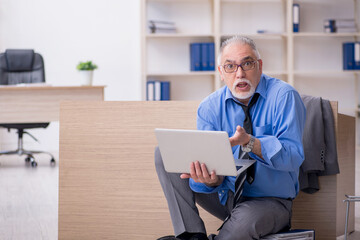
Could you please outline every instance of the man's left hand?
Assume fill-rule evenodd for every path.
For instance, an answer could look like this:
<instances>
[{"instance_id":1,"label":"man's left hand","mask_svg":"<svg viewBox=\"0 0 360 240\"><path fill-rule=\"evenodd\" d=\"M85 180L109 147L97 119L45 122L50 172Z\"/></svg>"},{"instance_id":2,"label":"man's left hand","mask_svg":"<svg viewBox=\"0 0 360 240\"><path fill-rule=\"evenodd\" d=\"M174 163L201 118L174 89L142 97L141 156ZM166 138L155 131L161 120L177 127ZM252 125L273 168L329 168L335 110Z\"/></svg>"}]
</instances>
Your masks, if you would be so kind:
<instances>
[{"instance_id":1,"label":"man's left hand","mask_svg":"<svg viewBox=\"0 0 360 240\"><path fill-rule=\"evenodd\" d=\"M243 145L247 144L250 140L250 135L246 133L245 129L242 127L238 125L236 128L236 130L233 136L229 138L231 145L231 147L233 147L237 145Z\"/></svg>"}]
</instances>

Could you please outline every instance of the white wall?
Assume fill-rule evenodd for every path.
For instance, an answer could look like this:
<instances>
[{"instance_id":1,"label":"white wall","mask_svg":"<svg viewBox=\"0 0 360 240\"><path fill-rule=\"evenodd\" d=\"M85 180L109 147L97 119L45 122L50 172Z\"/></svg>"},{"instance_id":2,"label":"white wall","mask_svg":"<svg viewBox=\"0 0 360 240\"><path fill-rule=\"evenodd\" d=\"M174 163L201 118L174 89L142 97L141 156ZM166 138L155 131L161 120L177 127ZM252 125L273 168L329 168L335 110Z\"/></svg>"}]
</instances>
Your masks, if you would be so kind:
<instances>
[{"instance_id":1,"label":"white wall","mask_svg":"<svg viewBox=\"0 0 360 240\"><path fill-rule=\"evenodd\" d=\"M79 85L77 72L75 68L78 62L82 60L93 60L100 68L95 71L94 85L107 85L105 96L106 100L140 100L140 94L140 5L140 1L108 0L78 0L74 1L68 0L57 1L41 0L0 0L0 50L2 51L8 48L32 48L43 55L45 62L47 82L54 85Z\"/></svg>"},{"instance_id":2,"label":"white wall","mask_svg":"<svg viewBox=\"0 0 360 240\"><path fill-rule=\"evenodd\" d=\"M0 52L8 48L31 48L43 55L45 62L46 82L53 85L81 85L76 66L79 61L91 60L99 66L94 75L94 85L105 85L105 100L141 100L140 43L140 1L110 0L27 0L0 0ZM26 146L54 151L58 151L58 133L59 127L58 123L51 123L50 128L45 130L30 130L40 139L41 144L36 143L25 135ZM16 146L15 134L11 134L10 139L8 133L0 131L0 150Z\"/></svg>"},{"instance_id":3,"label":"white wall","mask_svg":"<svg viewBox=\"0 0 360 240\"><path fill-rule=\"evenodd\" d=\"M106 85L105 94L105 100L141 100L140 43L140 0L134 0L64 0L60 1L50 0L0 0L0 51L10 48L33 48L44 56L47 82L53 85L80 85L78 73L75 68L79 61L86 60L93 60L99 67L95 72L94 85ZM302 93L339 101L340 112L354 115L354 109L356 105L355 78L350 74L334 76L303 76L295 83L295 87ZM297 43L300 47L296 49L296 55L300 57L294 61L296 69L309 69L321 70L321 66L331 66L336 70L341 70L341 58L337 57L341 51L341 41L349 41L353 38L317 38L315 39L296 39ZM333 5L324 0L319 2L307 1L301 2L303 15L300 23L304 31L322 31L322 18L336 17L341 18L352 17L353 13L350 0L340 8L330 10L324 7ZM26 146L54 151L58 150L59 137L58 133L59 123L51 123L49 129L30 131L40 139L41 144L34 143L29 137L25 136ZM279 70L283 60L274 55L274 48L261 49L263 56L270 54L269 61L264 61L264 69L271 70ZM16 147L16 135L0 131L0 149ZM279 26L278 19L267 18L268 26ZM316 25L308 24L309 18L317 18ZM255 18L264 23L264 15L260 14ZM317 10L316 14L305 15L311 11L312 7ZM279 65L271 62L275 58ZM326 64L323 59L326 52ZM335 46L328 49L328 45ZM230 8L225 6L225 10Z\"/></svg>"}]
</instances>

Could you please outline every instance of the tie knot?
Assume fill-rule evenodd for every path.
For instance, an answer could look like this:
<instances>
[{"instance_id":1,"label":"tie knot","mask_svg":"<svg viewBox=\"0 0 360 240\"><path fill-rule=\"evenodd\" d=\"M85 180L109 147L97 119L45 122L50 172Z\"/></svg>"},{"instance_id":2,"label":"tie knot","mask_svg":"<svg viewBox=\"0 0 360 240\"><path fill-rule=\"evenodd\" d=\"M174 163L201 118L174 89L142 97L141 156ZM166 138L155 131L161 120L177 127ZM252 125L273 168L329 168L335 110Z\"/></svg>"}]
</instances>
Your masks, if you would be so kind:
<instances>
[{"instance_id":1,"label":"tie knot","mask_svg":"<svg viewBox=\"0 0 360 240\"><path fill-rule=\"evenodd\" d=\"M252 107L256 102L257 101L259 97L259 93L254 93L254 94L249 104L248 103L248 108Z\"/></svg>"},{"instance_id":2,"label":"tie knot","mask_svg":"<svg viewBox=\"0 0 360 240\"><path fill-rule=\"evenodd\" d=\"M247 106L242 104L238 102L233 99L234 102L242 107L244 110L245 112L245 109L250 109L257 101L259 97L259 93L254 93L254 94L249 103Z\"/></svg>"},{"instance_id":3,"label":"tie knot","mask_svg":"<svg viewBox=\"0 0 360 240\"><path fill-rule=\"evenodd\" d=\"M254 94L249 103L247 106L239 103L238 102L234 100L235 103L241 106L247 118L249 116L249 112L251 107L255 104L259 97L259 94L258 93L254 93Z\"/></svg>"}]
</instances>

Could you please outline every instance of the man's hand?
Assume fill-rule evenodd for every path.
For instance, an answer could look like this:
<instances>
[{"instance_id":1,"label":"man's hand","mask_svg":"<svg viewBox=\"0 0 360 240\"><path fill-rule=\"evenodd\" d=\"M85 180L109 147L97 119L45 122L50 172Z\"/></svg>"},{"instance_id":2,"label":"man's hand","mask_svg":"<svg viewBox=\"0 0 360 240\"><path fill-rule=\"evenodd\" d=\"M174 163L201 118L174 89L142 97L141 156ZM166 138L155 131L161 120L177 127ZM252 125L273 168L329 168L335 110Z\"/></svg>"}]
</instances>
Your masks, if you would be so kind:
<instances>
[{"instance_id":1,"label":"man's hand","mask_svg":"<svg viewBox=\"0 0 360 240\"><path fill-rule=\"evenodd\" d=\"M183 179L187 178L191 178L196 182L203 183L210 187L214 187L218 186L222 183L224 178L223 176L219 176L213 171L209 174L205 164L204 163L200 164L197 160L197 162L192 162L190 165L190 174L188 174L184 173L179 176Z\"/></svg>"},{"instance_id":2,"label":"man's hand","mask_svg":"<svg viewBox=\"0 0 360 240\"><path fill-rule=\"evenodd\" d=\"M233 147L239 145L243 146L249 143L250 139L251 138L249 134L247 134L244 128L238 125L235 132L233 136L229 138L229 140L232 148ZM255 138L254 146L252 150L253 153L262 159L264 159L261 150L261 144L259 139Z\"/></svg>"},{"instance_id":3,"label":"man's hand","mask_svg":"<svg viewBox=\"0 0 360 240\"><path fill-rule=\"evenodd\" d=\"M233 136L229 138L231 145L231 147L233 147L237 145L242 145L242 146L247 144L250 140L250 138L251 138L249 134L247 134L244 128L238 125L236 128L236 130Z\"/></svg>"}]
</instances>

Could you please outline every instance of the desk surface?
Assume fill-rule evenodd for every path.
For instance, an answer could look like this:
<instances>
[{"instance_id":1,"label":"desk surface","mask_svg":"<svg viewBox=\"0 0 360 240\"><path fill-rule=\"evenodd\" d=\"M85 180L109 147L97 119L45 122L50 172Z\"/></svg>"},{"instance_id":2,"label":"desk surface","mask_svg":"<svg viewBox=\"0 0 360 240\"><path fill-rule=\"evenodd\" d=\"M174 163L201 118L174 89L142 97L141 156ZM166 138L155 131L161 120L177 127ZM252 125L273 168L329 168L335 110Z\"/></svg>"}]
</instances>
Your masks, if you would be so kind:
<instances>
[{"instance_id":1,"label":"desk surface","mask_svg":"<svg viewBox=\"0 0 360 240\"><path fill-rule=\"evenodd\" d=\"M0 92L5 91L25 91L42 90L46 91L51 90L56 90L54 89L61 90L66 90L83 89L104 89L105 86L53 86L49 85L33 84L25 85L27 84L23 85L0 85Z\"/></svg>"},{"instance_id":2,"label":"desk surface","mask_svg":"<svg viewBox=\"0 0 360 240\"><path fill-rule=\"evenodd\" d=\"M4 86L0 87L0 123L23 123L59 121L59 110L61 101L104 101L104 86L59 86L37 85L30 86L28 85L23 86Z\"/></svg>"}]
</instances>

